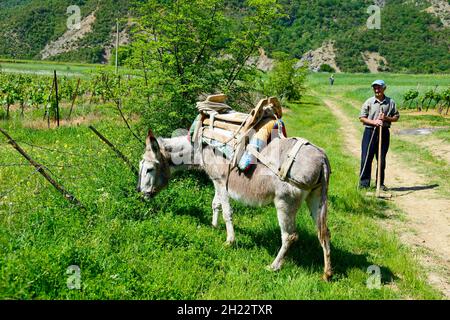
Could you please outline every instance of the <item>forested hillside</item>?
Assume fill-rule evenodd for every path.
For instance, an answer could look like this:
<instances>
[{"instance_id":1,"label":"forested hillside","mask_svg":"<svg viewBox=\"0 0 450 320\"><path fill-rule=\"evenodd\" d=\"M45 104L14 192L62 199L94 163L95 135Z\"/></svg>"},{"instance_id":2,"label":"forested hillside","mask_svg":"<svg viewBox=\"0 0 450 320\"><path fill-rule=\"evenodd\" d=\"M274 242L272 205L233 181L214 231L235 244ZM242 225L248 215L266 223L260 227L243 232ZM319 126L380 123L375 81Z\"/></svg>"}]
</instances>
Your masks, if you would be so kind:
<instances>
[{"instance_id":1,"label":"forested hillside","mask_svg":"<svg viewBox=\"0 0 450 320\"><path fill-rule=\"evenodd\" d=\"M357 1L323 0L297 1L281 0L286 11L287 17L278 23L268 44L271 50L281 50L292 54L300 58L305 51L319 47L327 39L335 39L337 54L337 63L343 71L358 72L368 70L360 53L365 51L378 52L389 61L389 71L398 72L404 72L408 71L417 73L450 72L450 57L449 53L450 37L449 27L445 28L439 19L425 11L431 4L427 1L421 0L417 1L387 0L381 10L381 29L368 29L365 24L370 15L366 10L375 1Z\"/></svg>"},{"instance_id":2,"label":"forested hillside","mask_svg":"<svg viewBox=\"0 0 450 320\"><path fill-rule=\"evenodd\" d=\"M67 13L67 8L72 5L80 6L82 19L95 11L95 21L90 32L84 38L79 40L78 47L75 51L56 57L56 60L87 62L97 63L101 62L105 45L110 41L110 35L115 23L116 19L125 16L129 6L129 1L99 0L0 0L0 57L23 59L41 59L41 53L46 44L57 39L67 31L67 19L71 15Z\"/></svg>"},{"instance_id":3,"label":"forested hillside","mask_svg":"<svg viewBox=\"0 0 450 320\"><path fill-rule=\"evenodd\" d=\"M367 11L374 1L360 0L279 0L283 7L284 18L274 21L266 21L273 27L270 36L266 41L265 50L271 55L277 51L285 52L296 58L301 58L307 51L316 49L329 40L333 41L336 57L336 63L341 71L354 72L369 72L362 54L364 52L376 52L386 59L387 64L380 67L380 71L425 73L450 72L450 31L437 16L430 13L431 2L424 0L411 1L397 0L376 1L381 5L381 29L368 29L366 23L370 15ZM79 5L83 19L95 11L95 21L90 32L77 42L75 50L54 56L48 59L96 63L105 62L105 47L110 43L116 17L125 18L133 1L93 0L0 0L0 57L24 59L41 59L41 52L48 43L61 37L67 29L66 24L68 16L66 10L69 5ZM246 10L246 2L242 0L225 0L227 7L227 14L236 19L240 19L242 10Z\"/></svg>"}]
</instances>

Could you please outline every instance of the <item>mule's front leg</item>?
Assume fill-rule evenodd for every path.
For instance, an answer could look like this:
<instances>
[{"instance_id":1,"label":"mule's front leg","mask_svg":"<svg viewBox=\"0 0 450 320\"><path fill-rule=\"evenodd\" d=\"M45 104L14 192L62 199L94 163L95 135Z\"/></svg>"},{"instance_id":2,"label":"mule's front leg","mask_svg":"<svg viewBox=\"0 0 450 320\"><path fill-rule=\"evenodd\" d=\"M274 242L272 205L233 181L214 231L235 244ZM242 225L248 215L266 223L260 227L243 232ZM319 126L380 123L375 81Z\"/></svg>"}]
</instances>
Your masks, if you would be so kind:
<instances>
[{"instance_id":1,"label":"mule's front leg","mask_svg":"<svg viewBox=\"0 0 450 320\"><path fill-rule=\"evenodd\" d=\"M223 218L226 224L227 237L226 244L228 245L232 245L235 241L235 234L232 219L232 214L233 214L231 206L229 201L229 197L226 191L224 190L221 194L220 198L222 206L223 216Z\"/></svg>"},{"instance_id":2,"label":"mule's front leg","mask_svg":"<svg viewBox=\"0 0 450 320\"><path fill-rule=\"evenodd\" d=\"M220 196L217 190L218 189L216 189L214 198L212 204L213 217L212 218L212 226L215 228L219 227L218 226L218 220L219 214L221 207L221 203Z\"/></svg>"}]
</instances>

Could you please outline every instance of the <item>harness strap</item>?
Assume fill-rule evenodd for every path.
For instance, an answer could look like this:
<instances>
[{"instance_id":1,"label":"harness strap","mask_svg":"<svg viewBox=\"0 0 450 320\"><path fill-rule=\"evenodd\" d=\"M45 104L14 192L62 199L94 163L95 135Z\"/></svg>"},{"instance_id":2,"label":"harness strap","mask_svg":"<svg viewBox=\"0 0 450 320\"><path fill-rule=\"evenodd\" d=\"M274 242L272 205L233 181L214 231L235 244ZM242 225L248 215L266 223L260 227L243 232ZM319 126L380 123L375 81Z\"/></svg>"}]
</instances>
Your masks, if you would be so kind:
<instances>
[{"instance_id":1,"label":"harness strap","mask_svg":"<svg viewBox=\"0 0 450 320\"><path fill-rule=\"evenodd\" d=\"M301 138L295 138L297 141L293 148L291 150L286 159L281 166L281 168L277 166L271 161L266 157L256 150L255 146L249 145L247 151L258 159L261 163L267 167L272 171L284 181L288 179L287 175L293 163L296 156L300 150L302 146L309 143L309 141L305 139Z\"/></svg>"},{"instance_id":2,"label":"harness strap","mask_svg":"<svg viewBox=\"0 0 450 320\"><path fill-rule=\"evenodd\" d=\"M280 178L284 181L288 180L287 179L287 175L293 163L296 156L300 150L302 146L308 143L309 142L305 139L301 138L296 138L297 142L291 150L286 159L282 165L279 174Z\"/></svg>"},{"instance_id":3,"label":"harness strap","mask_svg":"<svg viewBox=\"0 0 450 320\"><path fill-rule=\"evenodd\" d=\"M273 162L268 159L263 155L259 152L258 152L254 146L250 145L247 147L247 151L258 159L260 162L266 166L271 170L277 175L279 175L279 167L274 164Z\"/></svg>"}]
</instances>

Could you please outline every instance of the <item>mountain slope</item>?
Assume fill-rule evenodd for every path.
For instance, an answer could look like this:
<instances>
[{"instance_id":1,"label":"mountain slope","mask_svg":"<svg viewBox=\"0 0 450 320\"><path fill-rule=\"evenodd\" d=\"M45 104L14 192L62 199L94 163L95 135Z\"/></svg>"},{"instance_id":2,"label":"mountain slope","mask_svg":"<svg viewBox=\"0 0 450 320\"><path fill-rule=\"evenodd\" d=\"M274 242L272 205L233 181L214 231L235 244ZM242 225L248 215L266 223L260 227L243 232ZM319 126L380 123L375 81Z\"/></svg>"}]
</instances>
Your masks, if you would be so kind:
<instances>
[{"instance_id":1,"label":"mountain slope","mask_svg":"<svg viewBox=\"0 0 450 320\"><path fill-rule=\"evenodd\" d=\"M450 32L448 27L444 27L440 19L425 11L430 5L430 1L411 1L393 0L383 1L387 4L381 9L381 29L368 29L366 25L369 15L366 10L374 1L357 1L327 0L294 1L282 0L288 17L279 22L271 37L269 44L271 50L279 50L291 53L300 58L306 50L316 49L329 39L335 40L337 60L337 64L343 71L358 72L367 72L367 66L363 59L362 52L377 52L388 61L389 70L395 72L415 72L420 73L443 72L450 72L450 57L449 53L450 41Z\"/></svg>"},{"instance_id":2,"label":"mountain slope","mask_svg":"<svg viewBox=\"0 0 450 320\"><path fill-rule=\"evenodd\" d=\"M283 51L299 59L312 52L320 52L319 48L326 46L331 40L334 44L335 60L338 69L348 72L367 72L378 69L382 71L423 73L450 73L450 30L446 22L450 0L379 0L374 2L384 5L381 10L381 29L368 29L366 25L369 16L368 9L374 0L279 0L287 17L277 21L268 21L272 30L264 48L269 56L276 51ZM131 1L97 0L0 0L0 57L27 59L41 59L43 54L47 57L46 51L42 51L46 46L51 49L54 44L62 43L65 47L53 49L58 55L50 55L47 59L83 62L105 62L111 43L111 36L114 29L116 17L125 18ZM92 24L91 31L69 43L63 36L67 31L66 23L68 16L66 12L67 7L74 4L79 5L84 19L95 12L95 20ZM245 0L226 0L230 13L234 19L240 19L240 10L245 7ZM374 65L370 56L377 56L381 66Z\"/></svg>"},{"instance_id":3,"label":"mountain slope","mask_svg":"<svg viewBox=\"0 0 450 320\"><path fill-rule=\"evenodd\" d=\"M99 0L50 0L46 1L34 0L0 0L0 57L24 59L42 59L41 52L47 45L61 37L67 30L67 21L70 15L66 13L69 6L76 5L80 6L82 19L95 12L95 21L92 25L91 31L79 39L75 45L76 51L62 54L53 59L86 62L102 62L104 48L110 40L110 35L115 24L116 19L125 16L129 5L129 1Z\"/></svg>"}]
</instances>

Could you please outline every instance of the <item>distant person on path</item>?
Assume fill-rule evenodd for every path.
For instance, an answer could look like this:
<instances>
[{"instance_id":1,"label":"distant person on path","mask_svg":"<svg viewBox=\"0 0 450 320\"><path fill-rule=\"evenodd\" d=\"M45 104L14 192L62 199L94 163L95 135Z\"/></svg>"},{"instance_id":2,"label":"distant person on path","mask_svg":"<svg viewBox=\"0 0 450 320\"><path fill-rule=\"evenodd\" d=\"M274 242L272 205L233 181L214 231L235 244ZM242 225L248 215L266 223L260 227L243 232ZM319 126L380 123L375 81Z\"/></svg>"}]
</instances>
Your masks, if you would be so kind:
<instances>
[{"instance_id":1,"label":"distant person on path","mask_svg":"<svg viewBox=\"0 0 450 320\"><path fill-rule=\"evenodd\" d=\"M384 93L387 87L383 80L375 80L372 84L375 96L368 99L363 105L359 117L360 121L364 124L365 128L362 140L360 180L359 183L360 188L368 188L370 185L372 164L374 156L377 158L377 165L380 165L380 159L378 159L379 133L379 127L382 126L381 166L381 178L380 184L383 191L388 190L384 183L385 178L386 158L390 142L390 133L389 129L392 122L397 122L400 116L393 99L387 97Z\"/></svg>"},{"instance_id":2,"label":"distant person on path","mask_svg":"<svg viewBox=\"0 0 450 320\"><path fill-rule=\"evenodd\" d=\"M333 86L335 79L334 78L334 74L332 74L329 79L330 83L330 86Z\"/></svg>"}]
</instances>

